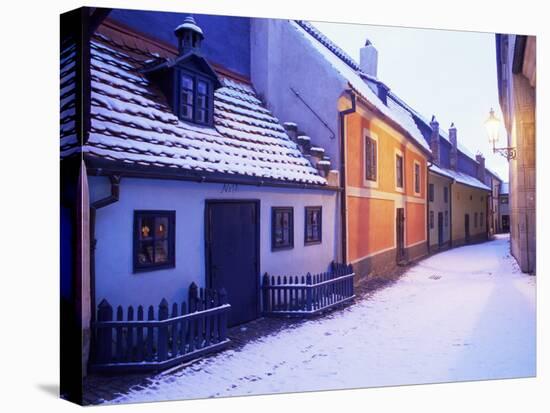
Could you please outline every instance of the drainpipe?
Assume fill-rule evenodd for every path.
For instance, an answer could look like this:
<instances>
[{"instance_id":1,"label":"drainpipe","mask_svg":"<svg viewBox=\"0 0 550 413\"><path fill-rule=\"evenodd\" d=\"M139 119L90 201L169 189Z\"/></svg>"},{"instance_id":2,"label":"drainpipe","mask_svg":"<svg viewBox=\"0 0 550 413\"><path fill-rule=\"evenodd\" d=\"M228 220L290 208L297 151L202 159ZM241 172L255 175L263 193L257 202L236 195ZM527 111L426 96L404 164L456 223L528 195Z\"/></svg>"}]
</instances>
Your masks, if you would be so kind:
<instances>
[{"instance_id":1,"label":"drainpipe","mask_svg":"<svg viewBox=\"0 0 550 413\"><path fill-rule=\"evenodd\" d=\"M452 180L450 185L449 204L449 217L450 215L449 221L450 219L449 226L449 248L453 248L453 233L452 229L453 217L452 209L453 201L454 198L452 189L453 189L454 180Z\"/></svg>"},{"instance_id":2,"label":"drainpipe","mask_svg":"<svg viewBox=\"0 0 550 413\"><path fill-rule=\"evenodd\" d=\"M341 194L341 223L342 245L342 256L344 264L348 264L348 260L347 253L348 249L347 244L347 196L346 173L345 138L346 140L345 116L356 112L356 95L349 89L345 92L349 94L351 101L351 108L339 111L340 135L340 185L342 189Z\"/></svg>"},{"instance_id":3,"label":"drainpipe","mask_svg":"<svg viewBox=\"0 0 550 413\"><path fill-rule=\"evenodd\" d=\"M426 206L427 204L426 213L426 218L427 240L427 249L429 255L431 251L430 236L430 225L429 214L430 210L429 189L429 184L430 186L429 177L429 169L433 164L433 162L429 161L428 162L426 173L426 184L427 182L426 191ZM435 221L435 216L434 219Z\"/></svg>"},{"instance_id":4,"label":"drainpipe","mask_svg":"<svg viewBox=\"0 0 550 413\"><path fill-rule=\"evenodd\" d=\"M95 297L95 254L96 244L95 233L96 211L99 209L116 202L119 200L119 195L120 175L111 175L109 176L111 187L111 194L108 196L95 201L90 204L90 276L91 304L92 310L91 317L92 321L95 321L95 312L96 308Z\"/></svg>"}]
</instances>

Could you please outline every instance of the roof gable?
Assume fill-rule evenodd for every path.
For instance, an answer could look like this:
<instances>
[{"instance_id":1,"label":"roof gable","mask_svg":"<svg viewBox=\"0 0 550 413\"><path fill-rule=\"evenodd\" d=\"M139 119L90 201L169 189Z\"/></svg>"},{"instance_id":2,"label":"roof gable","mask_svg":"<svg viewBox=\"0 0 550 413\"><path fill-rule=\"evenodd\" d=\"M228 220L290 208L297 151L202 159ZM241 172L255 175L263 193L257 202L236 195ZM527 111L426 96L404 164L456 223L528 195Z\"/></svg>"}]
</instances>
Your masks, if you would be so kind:
<instances>
[{"instance_id":1,"label":"roof gable","mask_svg":"<svg viewBox=\"0 0 550 413\"><path fill-rule=\"evenodd\" d=\"M214 81L215 89L221 87L222 85L216 72L207 60L203 56L193 52L188 53L173 59L155 59L149 64L142 69L142 73L150 75L161 71L170 70L174 68L183 68L197 72L198 72L210 78Z\"/></svg>"}]
</instances>

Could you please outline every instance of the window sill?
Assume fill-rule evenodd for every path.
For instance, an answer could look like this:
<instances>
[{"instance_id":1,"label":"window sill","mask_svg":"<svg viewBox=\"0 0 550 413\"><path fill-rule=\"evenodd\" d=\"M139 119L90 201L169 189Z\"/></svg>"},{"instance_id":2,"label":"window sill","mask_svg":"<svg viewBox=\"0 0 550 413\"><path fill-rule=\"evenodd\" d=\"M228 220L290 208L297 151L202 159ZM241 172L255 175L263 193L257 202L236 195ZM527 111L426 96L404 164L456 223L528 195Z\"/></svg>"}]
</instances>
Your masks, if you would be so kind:
<instances>
[{"instance_id":1,"label":"window sill","mask_svg":"<svg viewBox=\"0 0 550 413\"><path fill-rule=\"evenodd\" d=\"M365 187L372 188L378 188L379 185L378 180L374 181L366 180L364 178L363 182L363 186Z\"/></svg>"},{"instance_id":2,"label":"window sill","mask_svg":"<svg viewBox=\"0 0 550 413\"><path fill-rule=\"evenodd\" d=\"M304 242L304 246L306 246L317 245L322 244L322 240L318 240L320 241L306 241Z\"/></svg>"},{"instance_id":3,"label":"window sill","mask_svg":"<svg viewBox=\"0 0 550 413\"><path fill-rule=\"evenodd\" d=\"M158 265L153 265L145 267L135 267L134 265L133 272L135 274L147 272L151 272L166 269L175 268L175 264L171 263L166 264Z\"/></svg>"},{"instance_id":4,"label":"window sill","mask_svg":"<svg viewBox=\"0 0 550 413\"><path fill-rule=\"evenodd\" d=\"M281 251L290 250L294 248L294 245L290 245L292 246L275 247L272 246L271 251L274 252Z\"/></svg>"}]
</instances>

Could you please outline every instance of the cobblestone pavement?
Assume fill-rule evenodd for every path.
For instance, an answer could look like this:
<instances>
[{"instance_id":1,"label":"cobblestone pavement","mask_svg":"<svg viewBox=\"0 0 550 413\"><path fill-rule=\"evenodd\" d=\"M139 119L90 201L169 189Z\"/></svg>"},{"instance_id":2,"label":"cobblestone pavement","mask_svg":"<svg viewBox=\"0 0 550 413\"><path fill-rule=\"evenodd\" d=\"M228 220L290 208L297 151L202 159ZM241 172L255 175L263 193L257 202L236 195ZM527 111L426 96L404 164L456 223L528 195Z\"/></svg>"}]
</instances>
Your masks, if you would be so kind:
<instances>
[{"instance_id":1,"label":"cobblestone pavement","mask_svg":"<svg viewBox=\"0 0 550 413\"><path fill-rule=\"evenodd\" d=\"M92 405L112 400L121 394L127 393L130 388L142 388L148 383L147 379L156 373L138 374L114 375L106 375L92 374L84 379L84 387L83 404ZM305 321L301 319L283 318L260 318L244 325L231 328L228 333L231 339L230 350L239 351L247 343L269 335L274 334L283 329L295 327ZM369 278L355 286L356 301L372 292L385 287L398 280L401 275L414 264L407 266L399 267L391 272L382 276ZM171 371L189 368L203 358L199 358L169 370ZM332 311L341 311L341 309L336 309ZM322 314L316 317L323 317Z\"/></svg>"}]
</instances>

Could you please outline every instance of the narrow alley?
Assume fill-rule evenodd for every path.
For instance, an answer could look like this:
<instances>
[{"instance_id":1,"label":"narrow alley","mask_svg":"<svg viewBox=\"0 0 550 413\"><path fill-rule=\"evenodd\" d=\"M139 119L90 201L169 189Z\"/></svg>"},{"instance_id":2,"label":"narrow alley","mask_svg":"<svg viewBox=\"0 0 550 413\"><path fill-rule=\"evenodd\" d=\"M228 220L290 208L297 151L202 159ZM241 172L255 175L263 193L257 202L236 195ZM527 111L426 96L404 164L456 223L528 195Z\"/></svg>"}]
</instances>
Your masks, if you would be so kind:
<instances>
[{"instance_id":1,"label":"narrow alley","mask_svg":"<svg viewBox=\"0 0 550 413\"><path fill-rule=\"evenodd\" d=\"M357 300L355 304L320 319L310 321L245 345L238 351L230 350L182 369L153 376L147 386L137 386L109 403L153 401L189 398L199 398L366 387L534 376L536 351L535 277L523 274L509 253L509 237L505 235L485 243L457 248L429 257L412 268L395 284Z\"/></svg>"}]
</instances>

